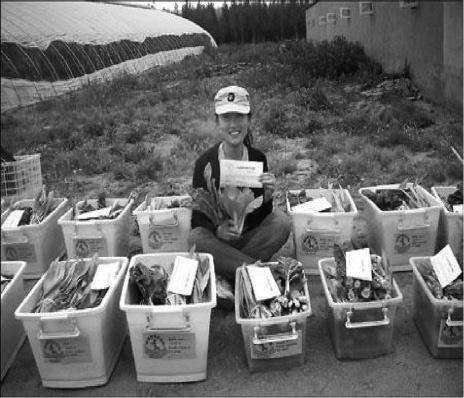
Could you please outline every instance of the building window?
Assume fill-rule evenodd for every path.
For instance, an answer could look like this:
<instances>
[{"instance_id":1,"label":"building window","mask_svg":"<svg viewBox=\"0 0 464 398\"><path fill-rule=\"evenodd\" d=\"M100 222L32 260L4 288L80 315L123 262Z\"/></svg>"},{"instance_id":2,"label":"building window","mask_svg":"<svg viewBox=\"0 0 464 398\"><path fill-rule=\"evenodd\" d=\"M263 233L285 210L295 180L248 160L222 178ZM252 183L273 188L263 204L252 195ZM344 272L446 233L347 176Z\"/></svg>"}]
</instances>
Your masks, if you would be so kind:
<instances>
[{"instance_id":1,"label":"building window","mask_svg":"<svg viewBox=\"0 0 464 398\"><path fill-rule=\"evenodd\" d=\"M414 8L418 7L418 3L420 3L416 0L400 0L399 3L400 8Z\"/></svg>"},{"instance_id":2,"label":"building window","mask_svg":"<svg viewBox=\"0 0 464 398\"><path fill-rule=\"evenodd\" d=\"M337 19L336 13L327 13L327 24L334 24L336 23L336 19Z\"/></svg>"},{"instance_id":3,"label":"building window","mask_svg":"<svg viewBox=\"0 0 464 398\"><path fill-rule=\"evenodd\" d=\"M325 25L327 23L327 19L326 16L319 16L319 25Z\"/></svg>"},{"instance_id":4,"label":"building window","mask_svg":"<svg viewBox=\"0 0 464 398\"><path fill-rule=\"evenodd\" d=\"M371 1L360 1L359 4L360 14L363 15L372 15L373 13L373 2Z\"/></svg>"},{"instance_id":5,"label":"building window","mask_svg":"<svg viewBox=\"0 0 464 398\"><path fill-rule=\"evenodd\" d=\"M350 19L351 17L351 9L346 7L341 7L340 10L340 18L343 19Z\"/></svg>"}]
</instances>

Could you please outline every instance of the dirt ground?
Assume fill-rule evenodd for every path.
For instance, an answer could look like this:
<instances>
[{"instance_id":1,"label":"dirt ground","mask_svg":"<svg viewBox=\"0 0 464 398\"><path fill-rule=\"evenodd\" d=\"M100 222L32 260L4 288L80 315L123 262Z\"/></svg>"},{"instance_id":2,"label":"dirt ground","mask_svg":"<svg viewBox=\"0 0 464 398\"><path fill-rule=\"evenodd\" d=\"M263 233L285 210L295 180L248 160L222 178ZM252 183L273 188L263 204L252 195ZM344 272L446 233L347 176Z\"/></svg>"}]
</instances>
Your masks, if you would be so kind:
<instances>
[{"instance_id":1,"label":"dirt ground","mask_svg":"<svg viewBox=\"0 0 464 398\"><path fill-rule=\"evenodd\" d=\"M399 272L394 275L404 299L399 306L395 317L393 334L394 352L374 359L352 360L339 360L335 357L326 321L330 317L319 276L309 276L309 288L313 315L307 320L306 335L306 356L304 365L276 371L251 373L247 365L241 327L236 323L234 313L217 308L213 309L210 326L207 379L201 382L183 383L147 383L137 382L130 338L126 338L119 360L108 383L104 386L70 390L44 388L28 341L24 343L1 385L1 396L298 396L463 396L463 359L434 359L423 342L413 321L412 272Z\"/></svg>"}]
</instances>

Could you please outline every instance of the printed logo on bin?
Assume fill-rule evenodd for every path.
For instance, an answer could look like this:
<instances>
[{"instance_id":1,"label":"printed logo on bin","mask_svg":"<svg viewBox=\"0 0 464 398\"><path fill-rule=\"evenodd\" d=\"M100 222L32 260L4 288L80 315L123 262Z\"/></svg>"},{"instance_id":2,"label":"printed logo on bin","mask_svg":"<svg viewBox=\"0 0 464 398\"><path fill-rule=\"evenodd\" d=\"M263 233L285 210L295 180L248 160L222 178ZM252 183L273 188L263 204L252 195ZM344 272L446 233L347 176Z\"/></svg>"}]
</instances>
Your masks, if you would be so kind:
<instances>
[{"instance_id":1,"label":"printed logo on bin","mask_svg":"<svg viewBox=\"0 0 464 398\"><path fill-rule=\"evenodd\" d=\"M149 247L153 249L159 249L161 248L163 244L163 240L162 236L158 231L154 230L150 231L148 238Z\"/></svg>"},{"instance_id":2,"label":"printed logo on bin","mask_svg":"<svg viewBox=\"0 0 464 398\"><path fill-rule=\"evenodd\" d=\"M252 344L253 353L256 357L261 358L266 358L270 356L276 352L276 348L274 343L266 343L262 344Z\"/></svg>"},{"instance_id":3,"label":"printed logo on bin","mask_svg":"<svg viewBox=\"0 0 464 398\"><path fill-rule=\"evenodd\" d=\"M75 252L77 257L88 257L89 251L89 247L86 241L84 240L77 240L75 244Z\"/></svg>"},{"instance_id":4,"label":"printed logo on bin","mask_svg":"<svg viewBox=\"0 0 464 398\"><path fill-rule=\"evenodd\" d=\"M44 344L43 348L44 356L49 359L53 359L58 360L64 358L64 352L62 347L60 343L59 343L54 340L47 340Z\"/></svg>"},{"instance_id":5,"label":"printed logo on bin","mask_svg":"<svg viewBox=\"0 0 464 398\"><path fill-rule=\"evenodd\" d=\"M410 249L411 245L410 238L408 235L404 234L399 234L396 238L394 247L397 252L401 254L406 252Z\"/></svg>"},{"instance_id":6,"label":"printed logo on bin","mask_svg":"<svg viewBox=\"0 0 464 398\"><path fill-rule=\"evenodd\" d=\"M301 240L302 246L304 251L306 252L313 253L317 252L319 248L319 244L317 238L310 234L310 233L306 233L302 235Z\"/></svg>"},{"instance_id":7,"label":"printed logo on bin","mask_svg":"<svg viewBox=\"0 0 464 398\"><path fill-rule=\"evenodd\" d=\"M14 261L18 259L18 252L15 247L9 246L7 246L5 250L5 255L7 260L10 261Z\"/></svg>"},{"instance_id":8,"label":"printed logo on bin","mask_svg":"<svg viewBox=\"0 0 464 398\"><path fill-rule=\"evenodd\" d=\"M151 334L146 336L144 347L145 347L145 352L149 357L154 358L162 358L167 355L168 351L165 343L163 339L159 335L155 335Z\"/></svg>"}]
</instances>

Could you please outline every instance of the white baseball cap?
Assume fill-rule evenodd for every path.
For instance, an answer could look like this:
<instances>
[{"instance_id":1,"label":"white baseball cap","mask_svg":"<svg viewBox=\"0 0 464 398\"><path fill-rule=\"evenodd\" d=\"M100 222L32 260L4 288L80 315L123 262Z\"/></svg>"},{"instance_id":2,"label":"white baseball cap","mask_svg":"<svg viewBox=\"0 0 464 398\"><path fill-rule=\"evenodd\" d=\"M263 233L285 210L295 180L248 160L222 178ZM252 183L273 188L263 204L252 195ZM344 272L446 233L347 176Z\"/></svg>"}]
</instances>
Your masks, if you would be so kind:
<instances>
[{"instance_id":1,"label":"white baseball cap","mask_svg":"<svg viewBox=\"0 0 464 398\"><path fill-rule=\"evenodd\" d=\"M247 90L241 87L237 86L229 86L219 90L216 95L214 99L215 107L215 113L219 115L234 112L244 114L250 114L250 109L249 94Z\"/></svg>"}]
</instances>

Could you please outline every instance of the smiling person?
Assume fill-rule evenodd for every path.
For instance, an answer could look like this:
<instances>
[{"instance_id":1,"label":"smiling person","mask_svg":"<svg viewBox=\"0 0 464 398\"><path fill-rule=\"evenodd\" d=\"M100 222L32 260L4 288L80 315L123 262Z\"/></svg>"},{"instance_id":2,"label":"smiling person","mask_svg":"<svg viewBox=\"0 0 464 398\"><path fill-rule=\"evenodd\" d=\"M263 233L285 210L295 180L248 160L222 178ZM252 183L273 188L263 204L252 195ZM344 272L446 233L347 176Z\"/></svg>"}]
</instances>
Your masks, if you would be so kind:
<instances>
[{"instance_id":1,"label":"smiling person","mask_svg":"<svg viewBox=\"0 0 464 398\"><path fill-rule=\"evenodd\" d=\"M196 244L196 251L209 253L213 255L216 274L225 278L230 282L234 284L236 268L244 263L252 263L258 260L267 261L284 245L288 238L291 224L287 215L278 209L273 209L273 194L275 190L275 176L269 172L266 156L260 151L252 147L252 136L250 128L251 114L250 109L249 94L246 89L236 86L229 86L219 90L214 99L216 123L219 142L204 152L195 162L192 187L207 189L207 178L214 178L216 189L219 189L220 177L220 159L228 159L242 161L263 162L263 174L259 175L259 180L262 184L262 188L251 188L255 198L263 197L262 204L246 216L243 231L239 232L230 219L217 226L204 214L196 209L192 211L191 230L189 241L190 245Z\"/></svg>"}]
</instances>

